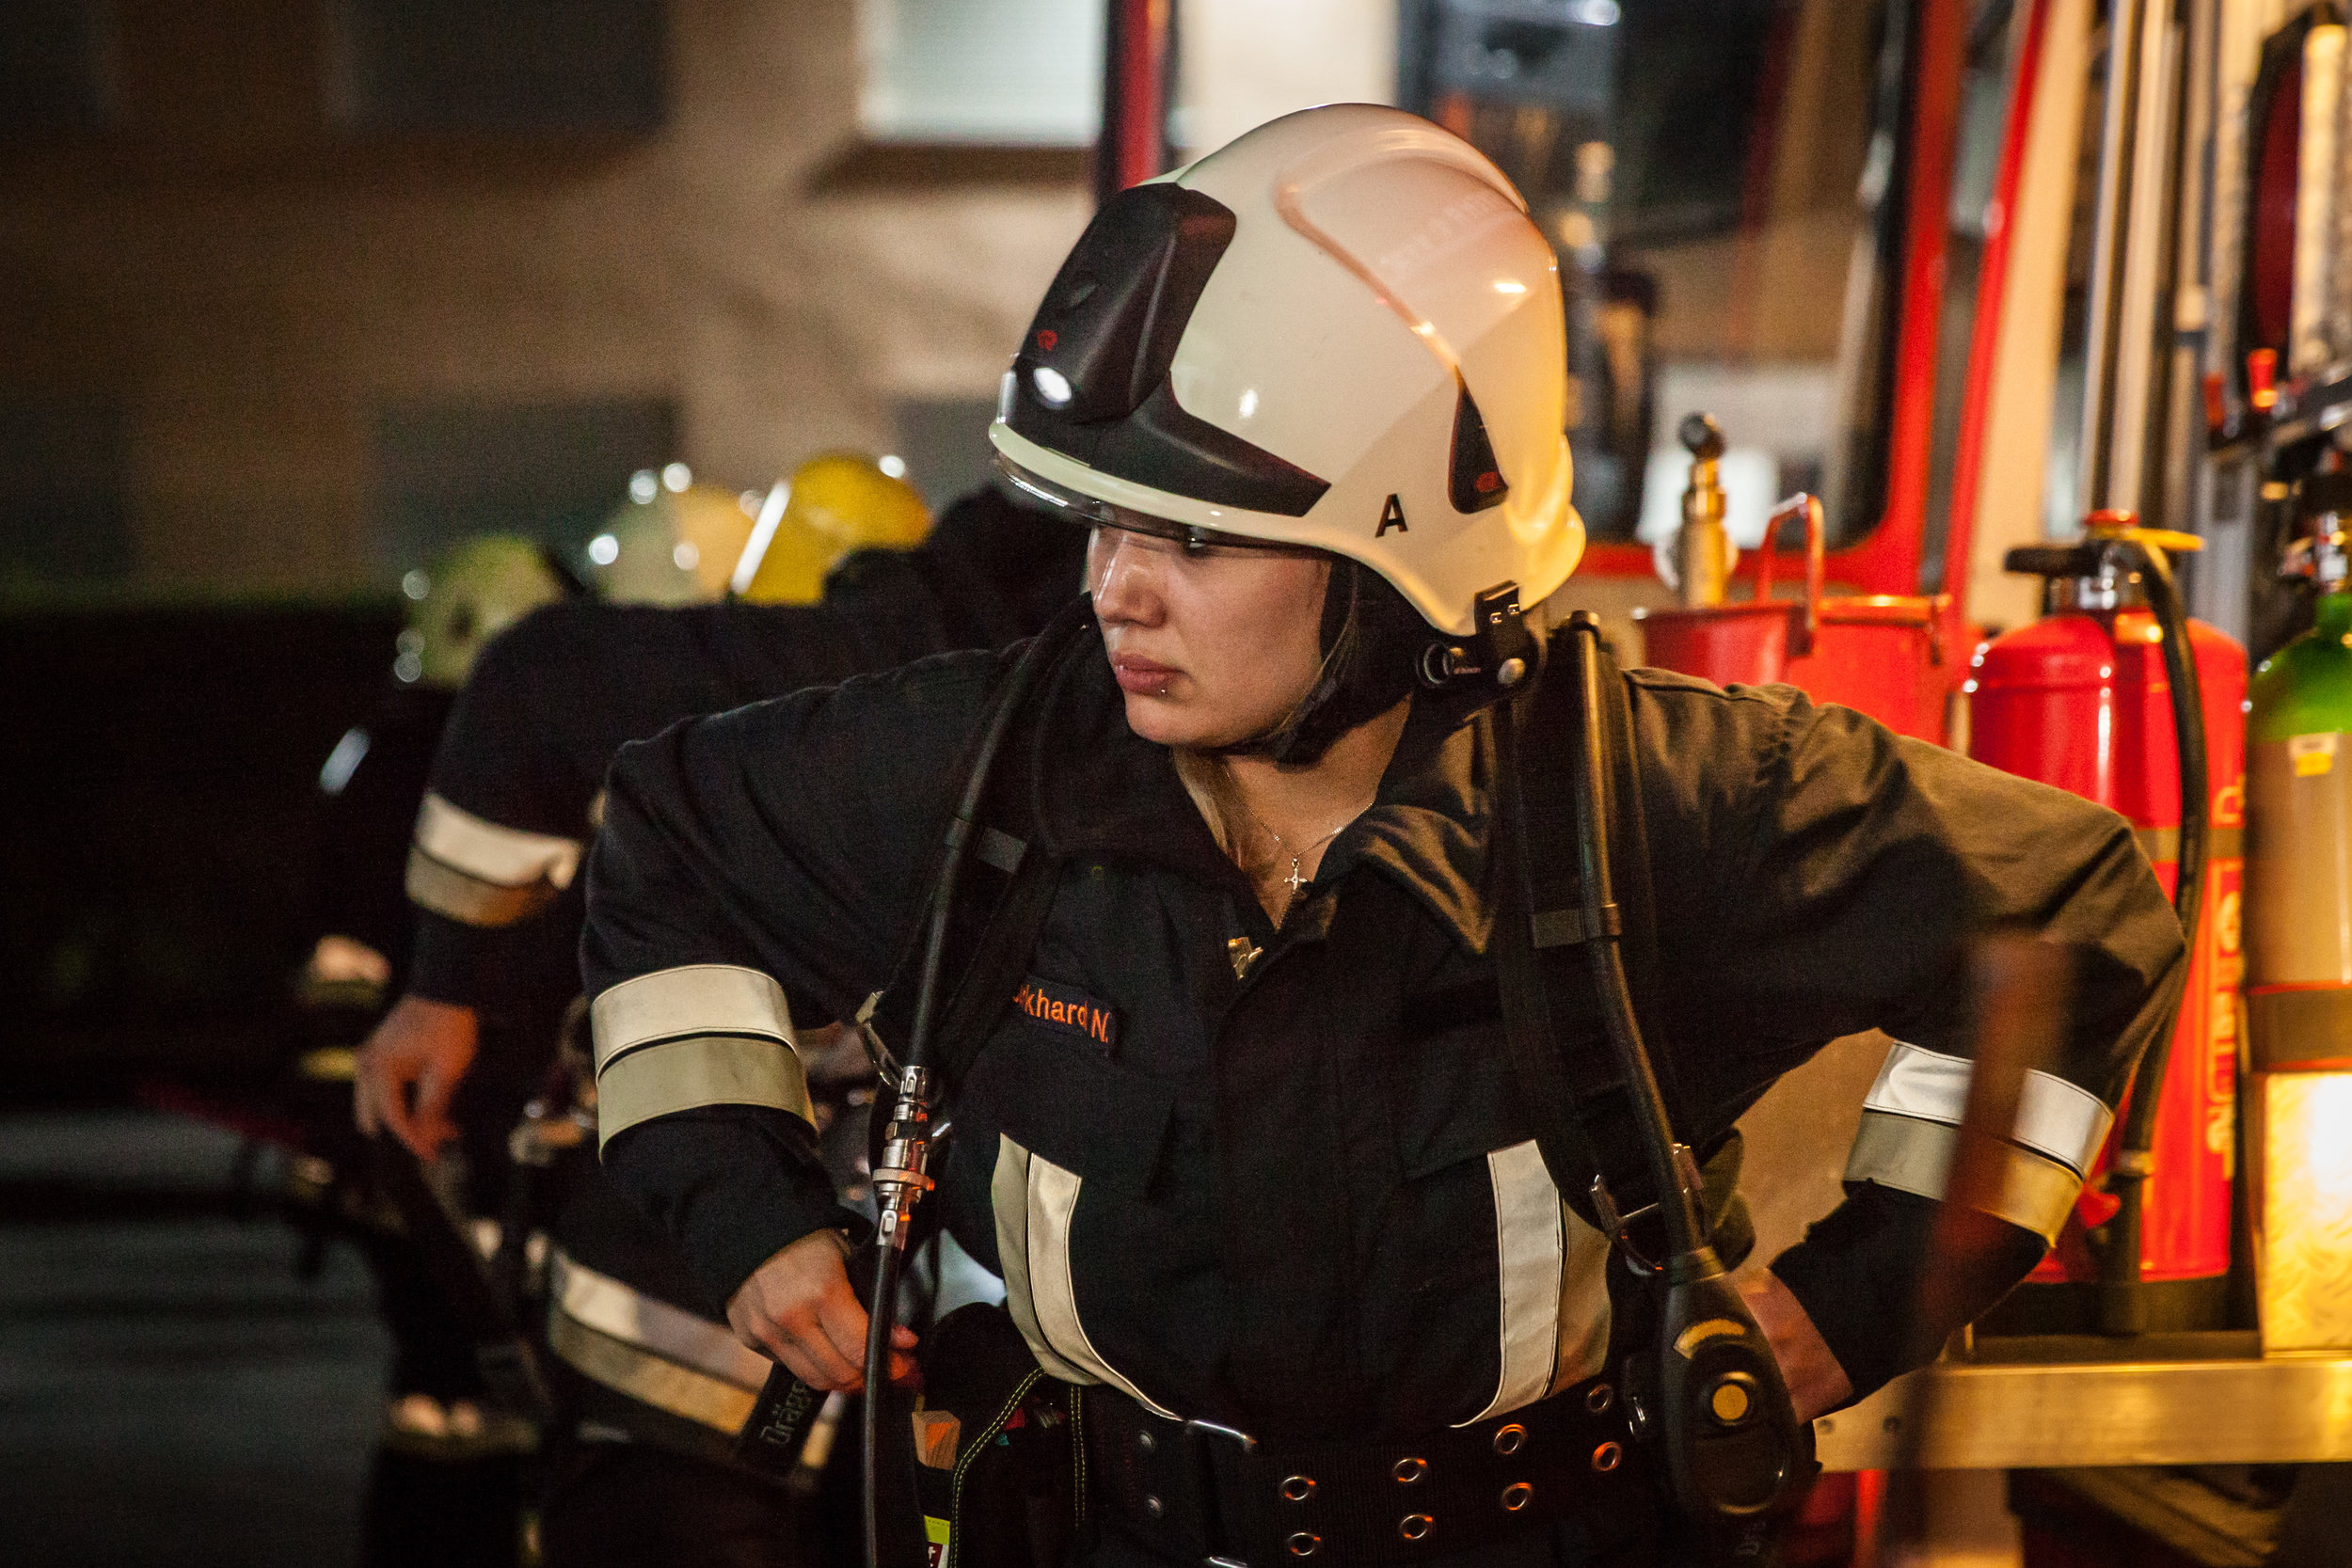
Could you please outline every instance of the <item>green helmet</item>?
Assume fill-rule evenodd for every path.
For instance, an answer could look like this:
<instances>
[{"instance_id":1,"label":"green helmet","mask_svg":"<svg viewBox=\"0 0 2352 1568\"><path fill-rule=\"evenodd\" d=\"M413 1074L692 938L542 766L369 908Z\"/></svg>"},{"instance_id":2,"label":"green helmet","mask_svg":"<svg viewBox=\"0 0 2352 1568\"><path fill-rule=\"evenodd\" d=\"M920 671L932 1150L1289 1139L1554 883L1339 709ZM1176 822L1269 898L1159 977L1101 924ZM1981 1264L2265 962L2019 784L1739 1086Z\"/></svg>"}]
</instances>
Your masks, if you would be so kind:
<instances>
[{"instance_id":1,"label":"green helmet","mask_svg":"<svg viewBox=\"0 0 2352 1568\"><path fill-rule=\"evenodd\" d=\"M475 657L491 638L533 609L566 596L567 585L538 543L512 534L487 534L462 541L426 566L407 573L402 582L407 604L406 626L400 635L394 672L400 681L450 689L462 686Z\"/></svg>"}]
</instances>

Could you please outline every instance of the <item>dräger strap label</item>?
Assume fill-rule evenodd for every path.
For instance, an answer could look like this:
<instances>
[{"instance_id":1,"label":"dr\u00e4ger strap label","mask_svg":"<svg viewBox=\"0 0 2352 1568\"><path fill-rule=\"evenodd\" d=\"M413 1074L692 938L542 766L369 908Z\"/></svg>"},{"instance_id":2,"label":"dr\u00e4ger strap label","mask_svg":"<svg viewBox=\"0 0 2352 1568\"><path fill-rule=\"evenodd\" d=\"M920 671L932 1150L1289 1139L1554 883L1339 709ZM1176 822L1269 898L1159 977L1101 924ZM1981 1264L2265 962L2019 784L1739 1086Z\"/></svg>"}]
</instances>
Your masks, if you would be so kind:
<instances>
[{"instance_id":1,"label":"dr\u00e4ger strap label","mask_svg":"<svg viewBox=\"0 0 2352 1568\"><path fill-rule=\"evenodd\" d=\"M1107 1053L1118 1046L1119 1020L1115 1011L1074 988L1045 981L1031 974L1014 994L1012 1006L1044 1025L1083 1037Z\"/></svg>"}]
</instances>

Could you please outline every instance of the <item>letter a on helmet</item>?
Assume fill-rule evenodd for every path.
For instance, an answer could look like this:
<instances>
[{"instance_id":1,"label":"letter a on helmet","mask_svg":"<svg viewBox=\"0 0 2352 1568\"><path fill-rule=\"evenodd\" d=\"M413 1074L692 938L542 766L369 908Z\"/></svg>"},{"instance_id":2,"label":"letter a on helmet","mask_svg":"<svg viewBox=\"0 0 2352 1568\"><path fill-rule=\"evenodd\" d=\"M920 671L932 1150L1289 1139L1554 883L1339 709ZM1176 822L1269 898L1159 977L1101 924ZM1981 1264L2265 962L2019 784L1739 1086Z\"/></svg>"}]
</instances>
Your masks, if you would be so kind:
<instances>
[{"instance_id":1,"label":"letter a on helmet","mask_svg":"<svg viewBox=\"0 0 2352 1568\"><path fill-rule=\"evenodd\" d=\"M1409 113L1369 105L1330 105L1278 119L1185 168L1105 202L1054 280L1006 376L991 435L1006 475L1031 493L1098 523L1135 514L1248 538L1316 546L1361 562L1391 583L1434 627L1468 635L1476 594L1516 581L1522 605L1548 597L1575 569L1585 537L1570 500L1564 326L1556 258L1506 178L1470 145Z\"/></svg>"}]
</instances>

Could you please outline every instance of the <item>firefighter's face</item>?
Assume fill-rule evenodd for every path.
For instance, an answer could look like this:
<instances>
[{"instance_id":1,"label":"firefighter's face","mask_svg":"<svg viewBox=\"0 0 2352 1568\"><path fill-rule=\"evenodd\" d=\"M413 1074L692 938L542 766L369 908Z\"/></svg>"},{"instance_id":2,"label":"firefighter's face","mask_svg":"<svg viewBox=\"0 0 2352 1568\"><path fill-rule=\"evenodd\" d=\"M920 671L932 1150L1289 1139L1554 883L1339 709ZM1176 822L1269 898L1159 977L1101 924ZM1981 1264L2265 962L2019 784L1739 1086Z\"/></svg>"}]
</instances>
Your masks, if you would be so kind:
<instances>
[{"instance_id":1,"label":"firefighter's face","mask_svg":"<svg viewBox=\"0 0 2352 1568\"><path fill-rule=\"evenodd\" d=\"M1315 552L1200 544L1107 526L1096 529L1089 543L1087 581L1132 730L1146 739L1175 747L1210 748L1246 741L1279 726L1307 695L1320 669L1319 627L1329 559Z\"/></svg>"}]
</instances>

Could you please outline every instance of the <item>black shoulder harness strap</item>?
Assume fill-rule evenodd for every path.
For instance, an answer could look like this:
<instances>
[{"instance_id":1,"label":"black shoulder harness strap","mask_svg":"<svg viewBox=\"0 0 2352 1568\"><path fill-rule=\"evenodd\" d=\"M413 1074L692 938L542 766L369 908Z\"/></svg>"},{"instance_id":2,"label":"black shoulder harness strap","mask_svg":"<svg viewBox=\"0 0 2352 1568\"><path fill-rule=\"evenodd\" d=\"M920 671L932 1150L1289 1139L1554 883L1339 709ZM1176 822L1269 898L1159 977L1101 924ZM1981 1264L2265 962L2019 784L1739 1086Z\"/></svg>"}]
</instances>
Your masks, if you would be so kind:
<instances>
[{"instance_id":1,"label":"black shoulder harness strap","mask_svg":"<svg viewBox=\"0 0 2352 1568\"><path fill-rule=\"evenodd\" d=\"M939 1024L937 1061L950 1085L959 1083L976 1058L997 1012L1017 989L1052 903L1062 862L1043 847L1026 818L1026 768L1011 768L989 786L990 815L1019 833L984 821L970 828L951 823L947 835L971 832L973 858L1006 878L995 905L965 957ZM888 979L866 1003L857 1021L889 1043L904 1045L913 1006L914 974L923 944L925 916L936 893L935 887L916 903ZM1040 657L1048 665L1058 665L1087 617L1075 613L1080 598L1038 637ZM1009 680L984 712L975 729L976 745L1003 705L1023 695ZM1025 716L1012 715L1016 731ZM968 755L959 776L973 767Z\"/></svg>"},{"instance_id":2,"label":"black shoulder harness strap","mask_svg":"<svg viewBox=\"0 0 2352 1568\"><path fill-rule=\"evenodd\" d=\"M944 1020L939 1037L941 1066L949 1085L960 1085L988 1039L996 1015L1019 988L1058 887L1063 862L1041 849L1026 854L979 939Z\"/></svg>"},{"instance_id":3,"label":"black shoulder harness strap","mask_svg":"<svg viewBox=\"0 0 2352 1568\"><path fill-rule=\"evenodd\" d=\"M959 1085L976 1058L997 1012L1017 989L1052 904L1063 862L1035 843L987 827L977 847L980 861L1010 878L969 953L940 1025L938 1063L949 1085ZM903 1008L890 1006L903 1000L904 983L912 963L902 961L886 988L868 1001L864 1023L882 1018L895 1035L903 1029Z\"/></svg>"},{"instance_id":4,"label":"black shoulder harness strap","mask_svg":"<svg viewBox=\"0 0 2352 1568\"><path fill-rule=\"evenodd\" d=\"M1603 931L1593 930L1584 910L1579 841L1570 789L1581 773L1581 684L1564 661L1585 656L1588 639L1564 634L1551 638L1549 666L1533 689L1496 709L1497 786L1491 883L1506 1048L1549 1170L1564 1194L1583 1209L1589 1171L1600 1178L1594 1208L1611 1205L1629 1218L1653 1201L1651 1178L1628 1085L1608 1049L1566 1050L1552 998L1576 995L1590 986L1578 947L1597 936L1617 936L1645 1035L1662 1049L1657 928L1631 716L1624 677L1606 649L1592 639L1590 656L1599 660L1612 881L1616 902L1602 909ZM1670 1075L1663 1084L1670 1106L1680 1100Z\"/></svg>"}]
</instances>

